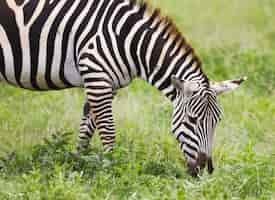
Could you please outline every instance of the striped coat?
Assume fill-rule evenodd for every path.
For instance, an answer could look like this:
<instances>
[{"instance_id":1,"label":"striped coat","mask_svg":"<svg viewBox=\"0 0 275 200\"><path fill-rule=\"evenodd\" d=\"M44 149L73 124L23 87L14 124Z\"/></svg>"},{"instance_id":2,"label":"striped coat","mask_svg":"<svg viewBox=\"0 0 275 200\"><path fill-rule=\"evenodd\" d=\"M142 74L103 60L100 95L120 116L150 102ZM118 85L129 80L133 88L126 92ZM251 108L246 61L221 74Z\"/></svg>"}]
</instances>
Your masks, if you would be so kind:
<instances>
[{"instance_id":1,"label":"striped coat","mask_svg":"<svg viewBox=\"0 0 275 200\"><path fill-rule=\"evenodd\" d=\"M80 151L87 148L95 130L98 129L103 144L106 151L111 151L115 143L115 129L112 111L112 105L113 95L117 89L127 86L134 78L141 78L161 91L174 104L174 111L172 123L172 131L180 144L181 149L187 160L189 172L194 175L208 163L209 172L212 171L211 151L212 147L212 135L221 113L216 98L218 94L237 88L244 79L233 80L216 83L210 82L202 70L201 63L191 47L185 40L174 24L168 18L162 17L159 10L150 9L146 3L139 3L129 0L0 0L0 79L12 85L31 90L56 90L74 87L84 87L87 98L84 107L84 113L80 126L78 150Z\"/></svg>"}]
</instances>

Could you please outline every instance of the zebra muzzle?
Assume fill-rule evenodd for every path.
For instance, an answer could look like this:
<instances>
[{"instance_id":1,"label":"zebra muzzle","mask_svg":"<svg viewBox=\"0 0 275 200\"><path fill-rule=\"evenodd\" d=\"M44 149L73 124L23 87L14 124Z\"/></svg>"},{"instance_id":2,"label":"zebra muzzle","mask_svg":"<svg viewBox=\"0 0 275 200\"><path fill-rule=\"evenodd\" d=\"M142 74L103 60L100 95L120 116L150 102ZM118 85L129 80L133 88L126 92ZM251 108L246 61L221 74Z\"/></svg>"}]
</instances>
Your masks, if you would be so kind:
<instances>
[{"instance_id":1,"label":"zebra muzzle","mask_svg":"<svg viewBox=\"0 0 275 200\"><path fill-rule=\"evenodd\" d=\"M199 153L198 157L196 162L190 163L188 163L188 174L189 174L194 177L197 177L199 173L201 173L205 168L207 164L207 169L209 174L212 174L214 170L212 158L210 158L204 153Z\"/></svg>"}]
</instances>

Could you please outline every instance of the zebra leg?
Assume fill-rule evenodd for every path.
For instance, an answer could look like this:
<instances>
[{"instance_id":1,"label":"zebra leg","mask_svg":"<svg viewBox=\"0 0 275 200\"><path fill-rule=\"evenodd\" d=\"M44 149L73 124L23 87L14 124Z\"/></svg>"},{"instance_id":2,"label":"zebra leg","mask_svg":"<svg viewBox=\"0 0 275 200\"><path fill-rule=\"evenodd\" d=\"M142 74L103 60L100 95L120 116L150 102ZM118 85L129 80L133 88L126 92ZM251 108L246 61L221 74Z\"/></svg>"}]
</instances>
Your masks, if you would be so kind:
<instances>
[{"instance_id":1,"label":"zebra leg","mask_svg":"<svg viewBox=\"0 0 275 200\"><path fill-rule=\"evenodd\" d=\"M78 139L77 152L81 152L86 151L89 149L90 145L90 141L95 132L96 126L92 117L90 110L90 106L88 102L85 102L83 110L83 117L80 124L79 135Z\"/></svg>"},{"instance_id":2,"label":"zebra leg","mask_svg":"<svg viewBox=\"0 0 275 200\"><path fill-rule=\"evenodd\" d=\"M84 82L85 91L87 96L87 100L89 104L90 108L90 113L93 117L97 129L98 129L101 141L103 145L105 152L109 152L112 151L115 143L115 126L112 112L113 90L112 84L109 80L107 75L103 72L93 72L89 71L89 68L82 68L81 72Z\"/></svg>"}]
</instances>

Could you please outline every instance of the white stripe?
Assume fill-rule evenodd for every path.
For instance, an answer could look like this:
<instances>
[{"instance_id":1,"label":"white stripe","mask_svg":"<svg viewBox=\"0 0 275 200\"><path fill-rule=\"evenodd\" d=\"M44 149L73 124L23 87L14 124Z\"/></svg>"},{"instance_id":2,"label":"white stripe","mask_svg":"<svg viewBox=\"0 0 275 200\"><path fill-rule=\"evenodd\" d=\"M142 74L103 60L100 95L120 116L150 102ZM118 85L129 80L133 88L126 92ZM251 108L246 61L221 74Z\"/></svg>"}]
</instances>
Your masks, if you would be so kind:
<instances>
[{"instance_id":1,"label":"white stripe","mask_svg":"<svg viewBox=\"0 0 275 200\"><path fill-rule=\"evenodd\" d=\"M38 4L35 9L29 22L27 25L29 27L31 27L37 18L41 13L43 10L44 6L46 2L46 0L40 0L38 3ZM24 5L30 2L32 0L27 1L29 2L24 2Z\"/></svg>"},{"instance_id":2,"label":"white stripe","mask_svg":"<svg viewBox=\"0 0 275 200\"><path fill-rule=\"evenodd\" d=\"M157 17L155 17L151 26L150 25L151 29L155 29L157 25L160 21L160 19L157 15ZM152 13L150 17L153 16L153 13Z\"/></svg>"},{"instance_id":3,"label":"white stripe","mask_svg":"<svg viewBox=\"0 0 275 200\"><path fill-rule=\"evenodd\" d=\"M130 51L131 53L131 42L132 42L134 37L136 33L145 22L146 24L146 19L144 20L145 19L137 21L135 25L132 27L130 32L126 38L125 42L125 46L127 59L129 62L132 76L136 76L137 74L137 70L136 72L137 65L136 67L132 57Z\"/></svg>"},{"instance_id":4,"label":"white stripe","mask_svg":"<svg viewBox=\"0 0 275 200\"><path fill-rule=\"evenodd\" d=\"M120 35L121 30L123 26L127 20L129 16L136 12L137 8L137 6L135 6L135 8L128 11L124 14L117 25L116 29L115 31L117 35Z\"/></svg>"},{"instance_id":5,"label":"white stripe","mask_svg":"<svg viewBox=\"0 0 275 200\"><path fill-rule=\"evenodd\" d=\"M165 66L167 69L165 73L162 77L162 78L158 80L155 84L156 87L159 88L163 82L167 80L167 78L171 76L172 71L174 70L175 66L180 58L182 57L182 54L178 54L175 58L174 57L170 65L169 66Z\"/></svg>"},{"instance_id":6,"label":"white stripe","mask_svg":"<svg viewBox=\"0 0 275 200\"><path fill-rule=\"evenodd\" d=\"M113 82L114 85L119 85L118 79L117 78L113 72L108 66L108 65L103 58L102 59L98 53L95 53L94 55L95 57L99 62L100 63L104 66L106 67L104 69L109 73L111 77L114 81ZM102 45L102 40L101 43Z\"/></svg>"},{"instance_id":7,"label":"white stripe","mask_svg":"<svg viewBox=\"0 0 275 200\"><path fill-rule=\"evenodd\" d=\"M191 81L191 76L194 74L192 73L187 77L188 74L196 69L197 65L196 61L195 63L194 63L190 66L189 67L186 71L184 75L183 74L183 79L186 80Z\"/></svg>"},{"instance_id":8,"label":"white stripe","mask_svg":"<svg viewBox=\"0 0 275 200\"><path fill-rule=\"evenodd\" d=\"M158 29L154 32L152 37L149 43L149 46L147 50L146 59L147 66L150 67L150 61L153 53L154 53L153 50L156 44L157 39L165 26L164 22L161 22L163 23L159 25ZM164 55L164 51L165 52L167 51L162 50L160 57L158 61L157 66L152 66L154 69L153 74L152 72L149 78L149 82L151 83L155 75L160 69L162 67Z\"/></svg>"},{"instance_id":9,"label":"white stripe","mask_svg":"<svg viewBox=\"0 0 275 200\"><path fill-rule=\"evenodd\" d=\"M51 14L48 18L46 23L44 25L42 30L40 39L39 58L37 73L37 77L36 78L38 85L41 89L48 89L48 86L46 80L45 81L46 68L50 66L46 66L47 60L47 45L49 33L53 23L57 15L58 15L65 4L67 0L60 0L59 3L54 9L51 13Z\"/></svg>"},{"instance_id":10,"label":"white stripe","mask_svg":"<svg viewBox=\"0 0 275 200\"><path fill-rule=\"evenodd\" d=\"M119 65L120 66L114 66L119 77L122 85L126 85L129 81L129 77L130 77L126 66L125 65L119 53L118 46L117 47L117 42L115 39L116 36L113 34L116 34L115 33L112 26L114 22L114 20L117 15L121 10L121 9L129 4L128 2L124 2L124 3L119 4L115 10L114 11L111 17L109 22L108 23L108 32L113 35L110 36L112 44L116 58ZM122 72L121 74L120 70L117 68L120 67L122 71ZM123 73L125 77L125 79L124 79L122 74ZM118 87L117 85L116 87Z\"/></svg>"},{"instance_id":11,"label":"white stripe","mask_svg":"<svg viewBox=\"0 0 275 200\"><path fill-rule=\"evenodd\" d=\"M200 141L197 135L194 134L196 133L194 133L187 128L183 125L182 128L183 132L187 135L194 139L195 140L199 142Z\"/></svg>"},{"instance_id":12,"label":"white stripe","mask_svg":"<svg viewBox=\"0 0 275 200\"><path fill-rule=\"evenodd\" d=\"M61 66L62 54L62 47L63 37L66 25L70 19L70 17L71 17L78 6L80 2L80 0L75 0L73 5L70 8L62 20L58 28L55 39L55 45L53 51L53 60L51 68L51 79L54 84L59 87L62 88L66 87L62 80L60 78L60 74L59 74L61 67L65 67L64 66ZM73 56L72 58L72 62L68 63L65 63L70 66L66 66L67 69L68 67L71 69L75 68L75 65L73 61ZM68 52L63 52L66 53Z\"/></svg>"},{"instance_id":13,"label":"white stripe","mask_svg":"<svg viewBox=\"0 0 275 200\"><path fill-rule=\"evenodd\" d=\"M99 1L99 4L95 6L97 6L97 7L94 12L94 13L91 18L90 18L88 23L86 27L82 32L82 33L78 39L77 41L76 48L78 51L81 43L84 39L89 33L91 30L91 26L92 28L95 22L95 20L99 13L98 13L104 2L105 1ZM91 43L87 43L85 47L82 49L87 49L87 46ZM77 52L80 57L82 55L80 54L84 51L79 50L82 52ZM92 40L93 40L93 38L89 38ZM94 38L96 36L95 34ZM102 20L101 18L100 20Z\"/></svg>"},{"instance_id":14,"label":"white stripe","mask_svg":"<svg viewBox=\"0 0 275 200\"><path fill-rule=\"evenodd\" d=\"M161 91L166 95L170 93L174 90L174 86L172 84L170 85ZM171 96L168 97L169 99L173 97ZM173 95L172 93L171 95Z\"/></svg>"},{"instance_id":15,"label":"white stripe","mask_svg":"<svg viewBox=\"0 0 275 200\"><path fill-rule=\"evenodd\" d=\"M7 78L7 80L15 85L17 85L17 80L16 82L14 67L15 69L14 62L14 58L12 48L9 41L5 31L1 25L0 27L0 45L2 46L4 59L5 65L5 74Z\"/></svg>"},{"instance_id":16,"label":"white stripe","mask_svg":"<svg viewBox=\"0 0 275 200\"><path fill-rule=\"evenodd\" d=\"M181 66L180 71L179 69L176 75L176 77L179 77L183 70L185 70L185 69L191 61L193 59L193 55L190 53L187 57L184 62Z\"/></svg>"},{"instance_id":17,"label":"white stripe","mask_svg":"<svg viewBox=\"0 0 275 200\"><path fill-rule=\"evenodd\" d=\"M21 6L17 6L15 2L13 1L7 1L8 5L14 12L17 25L19 28L20 42L22 49L22 66L20 66L21 68L20 81L23 87L32 89L33 88L31 84L30 78L31 74L31 67L30 52L29 33L29 28L24 25L24 16L23 7Z\"/></svg>"},{"instance_id":18,"label":"white stripe","mask_svg":"<svg viewBox=\"0 0 275 200\"><path fill-rule=\"evenodd\" d=\"M89 67L87 66L92 66L93 69L97 71L103 71L103 69L99 66L93 62L88 58L84 58L86 59L82 59L79 63L79 64L81 67L80 66L80 71L87 71Z\"/></svg>"},{"instance_id":19,"label":"white stripe","mask_svg":"<svg viewBox=\"0 0 275 200\"><path fill-rule=\"evenodd\" d=\"M81 85L83 85L83 82L81 77L79 73L75 67L72 67L72 63L76 64L74 63L74 58L75 54L74 49L74 39L78 29L81 24L81 23L87 15L90 10L91 7L94 2L95 1L88 1L87 5L86 6L81 12L80 14L75 21L72 27L68 42L68 47L66 55L65 67L64 72L65 76L70 82L72 84L76 86Z\"/></svg>"},{"instance_id":20,"label":"white stripe","mask_svg":"<svg viewBox=\"0 0 275 200\"><path fill-rule=\"evenodd\" d=\"M104 14L103 14L99 25L98 32L103 35L102 36L100 39L102 47L103 52L105 55L107 59L111 66L110 67L107 63L103 66L107 66L105 67L108 68L109 73L113 75L113 78L116 80L115 83L114 87L119 87L119 84L118 84L120 80L123 80L121 73L117 73L118 71L116 67L116 64L113 57L112 56L109 50L109 47L108 47L103 34L103 28L104 22L106 18L106 16L113 2L111 0L110 2L106 8ZM118 76L118 78L114 78L116 77L114 73L111 69L111 68L115 71Z\"/></svg>"},{"instance_id":21,"label":"white stripe","mask_svg":"<svg viewBox=\"0 0 275 200\"><path fill-rule=\"evenodd\" d=\"M171 51L170 55L172 55L176 53L176 50L181 46L179 46L181 43L181 39L178 39L175 45L173 50ZM180 53L181 53L181 52L180 51Z\"/></svg>"},{"instance_id":22,"label":"white stripe","mask_svg":"<svg viewBox=\"0 0 275 200\"><path fill-rule=\"evenodd\" d=\"M146 29L142 34L142 35L138 44L137 52L138 54L138 60L140 65L141 71L141 78L144 78L142 79L147 80L147 78L148 78L146 74L145 69L146 66L144 66L141 59L141 55L138 53L142 53L140 52L144 50L141 49L143 42L144 44L144 41L145 37L148 32Z\"/></svg>"}]
</instances>

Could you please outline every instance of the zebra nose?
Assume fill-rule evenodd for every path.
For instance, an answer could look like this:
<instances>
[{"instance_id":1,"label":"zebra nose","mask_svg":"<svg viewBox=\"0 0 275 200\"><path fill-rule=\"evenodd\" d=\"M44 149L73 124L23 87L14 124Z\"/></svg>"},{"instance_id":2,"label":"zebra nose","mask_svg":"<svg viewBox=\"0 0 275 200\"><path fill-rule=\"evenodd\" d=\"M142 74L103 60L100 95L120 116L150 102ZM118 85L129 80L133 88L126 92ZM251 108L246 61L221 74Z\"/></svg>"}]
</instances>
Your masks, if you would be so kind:
<instances>
[{"instance_id":1,"label":"zebra nose","mask_svg":"<svg viewBox=\"0 0 275 200\"><path fill-rule=\"evenodd\" d=\"M204 153L200 152L196 161L194 162L189 162L188 165L188 172L191 176L196 177L198 176L199 172L203 170L206 166L207 163L208 173L211 174L212 174L214 170L213 165L212 158L210 158Z\"/></svg>"}]
</instances>

